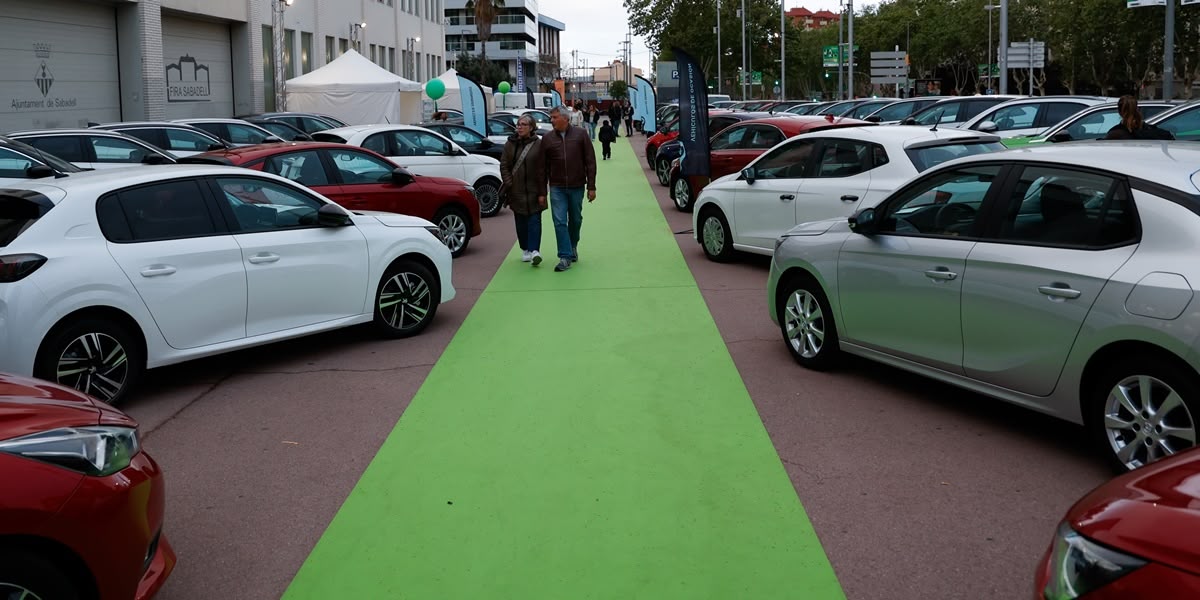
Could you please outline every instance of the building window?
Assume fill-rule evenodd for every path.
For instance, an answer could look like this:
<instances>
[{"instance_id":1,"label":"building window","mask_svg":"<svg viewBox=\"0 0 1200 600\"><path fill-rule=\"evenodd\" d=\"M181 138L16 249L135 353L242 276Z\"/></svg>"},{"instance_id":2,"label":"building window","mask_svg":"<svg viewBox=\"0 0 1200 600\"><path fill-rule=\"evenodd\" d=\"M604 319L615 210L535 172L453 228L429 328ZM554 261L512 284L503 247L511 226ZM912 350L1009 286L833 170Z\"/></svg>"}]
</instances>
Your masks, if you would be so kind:
<instances>
[{"instance_id":1,"label":"building window","mask_svg":"<svg viewBox=\"0 0 1200 600\"><path fill-rule=\"evenodd\" d=\"M326 64L333 61L335 56L335 38L332 36L325 36L325 60Z\"/></svg>"},{"instance_id":2,"label":"building window","mask_svg":"<svg viewBox=\"0 0 1200 600\"><path fill-rule=\"evenodd\" d=\"M265 103L264 107L266 111L275 111L274 73L273 36L272 27L263 24L262 29L262 44L264 76L264 99Z\"/></svg>"},{"instance_id":3,"label":"building window","mask_svg":"<svg viewBox=\"0 0 1200 600\"><path fill-rule=\"evenodd\" d=\"M344 38L339 38L339 42L340 54L345 54L348 50L349 46L348 45L348 39Z\"/></svg>"},{"instance_id":4,"label":"building window","mask_svg":"<svg viewBox=\"0 0 1200 600\"><path fill-rule=\"evenodd\" d=\"M415 63L416 67L415 78L419 82L422 78L421 74L423 69L421 64L422 60L422 56L420 52L415 52Z\"/></svg>"},{"instance_id":5,"label":"building window","mask_svg":"<svg viewBox=\"0 0 1200 600\"><path fill-rule=\"evenodd\" d=\"M390 72L395 73L395 48L389 46L388 51L388 67L387 67Z\"/></svg>"},{"instance_id":6,"label":"building window","mask_svg":"<svg viewBox=\"0 0 1200 600\"><path fill-rule=\"evenodd\" d=\"M376 44L369 44L369 53L370 59L373 63L377 62L376 53Z\"/></svg>"},{"instance_id":7,"label":"building window","mask_svg":"<svg viewBox=\"0 0 1200 600\"><path fill-rule=\"evenodd\" d=\"M309 73L312 69L311 61L313 38L313 34L308 32L302 32L301 37L301 61L302 73Z\"/></svg>"},{"instance_id":8,"label":"building window","mask_svg":"<svg viewBox=\"0 0 1200 600\"><path fill-rule=\"evenodd\" d=\"M285 29L285 36L283 50L283 66L286 80L295 77L295 64L293 60L293 51L295 43L295 31Z\"/></svg>"}]
</instances>

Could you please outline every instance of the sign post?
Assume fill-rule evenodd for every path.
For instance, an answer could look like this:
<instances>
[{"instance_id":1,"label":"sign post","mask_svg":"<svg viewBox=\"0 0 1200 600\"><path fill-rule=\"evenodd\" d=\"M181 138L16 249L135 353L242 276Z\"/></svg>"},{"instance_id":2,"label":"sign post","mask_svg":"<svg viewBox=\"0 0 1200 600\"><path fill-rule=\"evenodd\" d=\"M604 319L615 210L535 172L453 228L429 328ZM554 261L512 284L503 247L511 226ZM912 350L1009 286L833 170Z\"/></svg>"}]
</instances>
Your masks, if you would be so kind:
<instances>
[{"instance_id":1,"label":"sign post","mask_svg":"<svg viewBox=\"0 0 1200 600\"><path fill-rule=\"evenodd\" d=\"M870 75L871 73L870 83L874 85L895 85L897 99L902 84L906 84L908 76L907 52L901 51L897 45L895 51L871 52Z\"/></svg>"},{"instance_id":2,"label":"sign post","mask_svg":"<svg viewBox=\"0 0 1200 600\"><path fill-rule=\"evenodd\" d=\"M1007 67L1011 69L1024 68L1029 68L1029 95L1033 96L1033 69L1045 67L1045 43L1030 38L1027 42L1013 42L1008 49ZM1007 79L1007 72L1002 76Z\"/></svg>"}]
</instances>

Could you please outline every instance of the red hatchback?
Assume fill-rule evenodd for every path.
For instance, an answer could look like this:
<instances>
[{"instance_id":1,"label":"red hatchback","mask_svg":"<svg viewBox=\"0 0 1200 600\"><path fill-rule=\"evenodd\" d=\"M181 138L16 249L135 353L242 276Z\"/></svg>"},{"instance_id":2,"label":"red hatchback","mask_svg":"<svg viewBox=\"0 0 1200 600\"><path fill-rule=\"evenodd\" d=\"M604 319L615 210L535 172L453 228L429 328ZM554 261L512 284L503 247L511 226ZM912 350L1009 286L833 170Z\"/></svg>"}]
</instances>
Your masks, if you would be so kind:
<instances>
[{"instance_id":1,"label":"red hatchback","mask_svg":"<svg viewBox=\"0 0 1200 600\"><path fill-rule=\"evenodd\" d=\"M672 165L669 180L670 195L679 211L690 211L700 191L711 181L729 174L738 173L759 156L782 141L802 133L842 127L871 126L875 123L855 119L818 116L780 116L743 121L728 127L711 138L709 159L711 175L679 177L679 158Z\"/></svg>"},{"instance_id":2,"label":"red hatchback","mask_svg":"<svg viewBox=\"0 0 1200 600\"><path fill-rule=\"evenodd\" d=\"M162 531L164 516L164 483L159 466L139 446L136 423L120 411L69 388L42 381L0 374L0 481L5 482L0 492L0 598L76 599L149 599L159 590L174 567L177 558Z\"/></svg>"},{"instance_id":3,"label":"red hatchback","mask_svg":"<svg viewBox=\"0 0 1200 600\"><path fill-rule=\"evenodd\" d=\"M1144 600L1200 598L1200 449L1194 449L1124 474L1093 490L1068 511L1037 571L1034 597L1038 600L1064 600L1081 597L1091 600Z\"/></svg>"},{"instance_id":4,"label":"red hatchback","mask_svg":"<svg viewBox=\"0 0 1200 600\"><path fill-rule=\"evenodd\" d=\"M664 144L678 138L680 125L680 121L677 117L672 120L663 128L649 137L646 143L645 154L648 164L651 168L655 168L655 159L657 154L657 150ZM726 110L713 109L708 111L710 117L731 112Z\"/></svg>"},{"instance_id":5,"label":"red hatchback","mask_svg":"<svg viewBox=\"0 0 1200 600\"><path fill-rule=\"evenodd\" d=\"M334 143L314 142L292 142L250 146L200 154L179 161L225 164L274 173L300 183L352 211L382 211L416 216L433 222L439 227L442 239L456 258L465 251L471 238L480 234L480 208L471 188L463 181L449 178L415 175L384 157L366 149Z\"/></svg>"}]
</instances>

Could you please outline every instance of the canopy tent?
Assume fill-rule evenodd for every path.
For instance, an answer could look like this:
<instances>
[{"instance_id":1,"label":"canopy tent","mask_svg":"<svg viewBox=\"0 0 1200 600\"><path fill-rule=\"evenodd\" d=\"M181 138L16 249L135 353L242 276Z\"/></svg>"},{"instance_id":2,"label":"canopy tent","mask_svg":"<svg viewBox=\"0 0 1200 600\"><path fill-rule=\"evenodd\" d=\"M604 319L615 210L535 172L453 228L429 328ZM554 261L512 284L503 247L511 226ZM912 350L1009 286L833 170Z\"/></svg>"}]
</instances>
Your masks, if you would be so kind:
<instances>
[{"instance_id":1,"label":"canopy tent","mask_svg":"<svg viewBox=\"0 0 1200 600\"><path fill-rule=\"evenodd\" d=\"M462 106L458 76L458 72L452 68L436 78L443 82L445 86L445 92L443 96L435 101L439 109L451 109L462 110ZM492 88L481 85L489 114L495 110L495 106ZM423 98L430 100L427 95Z\"/></svg>"},{"instance_id":2,"label":"canopy tent","mask_svg":"<svg viewBox=\"0 0 1200 600\"><path fill-rule=\"evenodd\" d=\"M389 72L352 49L319 69L286 81L287 110L327 114L352 125L391 123L415 123L421 121L422 85Z\"/></svg>"}]
</instances>

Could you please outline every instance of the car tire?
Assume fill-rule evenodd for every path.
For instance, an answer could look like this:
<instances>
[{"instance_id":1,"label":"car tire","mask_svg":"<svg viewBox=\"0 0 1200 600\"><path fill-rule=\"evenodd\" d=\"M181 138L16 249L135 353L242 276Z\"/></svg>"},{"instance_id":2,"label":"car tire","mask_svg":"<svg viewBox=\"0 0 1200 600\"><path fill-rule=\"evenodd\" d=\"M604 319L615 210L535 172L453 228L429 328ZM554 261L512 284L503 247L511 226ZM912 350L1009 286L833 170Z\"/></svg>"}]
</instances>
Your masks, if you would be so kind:
<instances>
[{"instance_id":1,"label":"car tire","mask_svg":"<svg viewBox=\"0 0 1200 600\"><path fill-rule=\"evenodd\" d=\"M670 184L670 163L664 159L655 161L655 171L660 185L665 187Z\"/></svg>"},{"instance_id":2,"label":"car tire","mask_svg":"<svg viewBox=\"0 0 1200 600\"><path fill-rule=\"evenodd\" d=\"M647 146L646 150L646 154L647 160L649 165L656 165L656 160L657 148L654 146Z\"/></svg>"},{"instance_id":3,"label":"car tire","mask_svg":"<svg viewBox=\"0 0 1200 600\"><path fill-rule=\"evenodd\" d=\"M729 262L733 257L734 253L731 230L726 219L719 209L709 207L702 212L699 220L701 245L707 258L716 262Z\"/></svg>"},{"instance_id":4,"label":"car tire","mask_svg":"<svg viewBox=\"0 0 1200 600\"><path fill-rule=\"evenodd\" d=\"M486 177L481 179L474 184L475 196L480 206L481 216L485 218L494 216L500 212L502 208L499 193L501 185L500 181L490 177Z\"/></svg>"},{"instance_id":5,"label":"car tire","mask_svg":"<svg viewBox=\"0 0 1200 600\"><path fill-rule=\"evenodd\" d=\"M685 177L681 176L676 178L672 184L673 198L676 209L682 212L693 212L694 201L691 195L690 185Z\"/></svg>"},{"instance_id":6,"label":"car tire","mask_svg":"<svg viewBox=\"0 0 1200 600\"><path fill-rule=\"evenodd\" d=\"M428 268L414 261L405 259L392 264L381 278L375 294L374 325L386 337L401 338L414 336L425 330L435 317L440 301L440 286Z\"/></svg>"},{"instance_id":7,"label":"car tire","mask_svg":"<svg viewBox=\"0 0 1200 600\"><path fill-rule=\"evenodd\" d=\"M815 370L829 370L837 365L841 357L836 324L827 297L815 279L807 274L786 278L777 288L777 316L784 343L797 363L807 368Z\"/></svg>"},{"instance_id":8,"label":"car tire","mask_svg":"<svg viewBox=\"0 0 1200 600\"><path fill-rule=\"evenodd\" d=\"M81 596L72 577L54 564L51 560L33 552L9 550L0 550L0 598L21 597L62 600L78 600ZM21 595L22 590L29 595Z\"/></svg>"},{"instance_id":9,"label":"car tire","mask_svg":"<svg viewBox=\"0 0 1200 600\"><path fill-rule=\"evenodd\" d=\"M438 226L443 243L451 250L452 257L456 258L462 255L468 246L471 238L472 223L466 211L456 206L441 208L434 217L434 223Z\"/></svg>"},{"instance_id":10,"label":"car tire","mask_svg":"<svg viewBox=\"0 0 1200 600\"><path fill-rule=\"evenodd\" d=\"M1200 431L1200 383L1195 373L1176 364L1150 356L1132 356L1110 363L1092 385L1085 387L1085 421L1095 442L1115 472L1126 472L1189 448L1187 437L1194 441ZM1149 401L1143 406L1144 388L1149 385ZM1165 406L1172 395L1171 406Z\"/></svg>"},{"instance_id":11,"label":"car tire","mask_svg":"<svg viewBox=\"0 0 1200 600\"><path fill-rule=\"evenodd\" d=\"M109 404L116 404L124 400L140 380L145 367L145 357L138 337L124 326L111 320L92 317L85 317L55 326L42 342L35 363L34 376L78 390Z\"/></svg>"}]
</instances>

